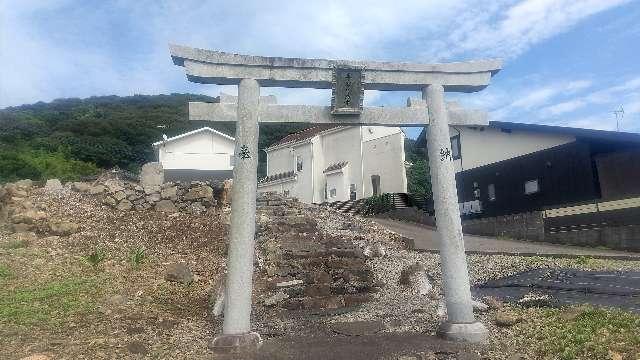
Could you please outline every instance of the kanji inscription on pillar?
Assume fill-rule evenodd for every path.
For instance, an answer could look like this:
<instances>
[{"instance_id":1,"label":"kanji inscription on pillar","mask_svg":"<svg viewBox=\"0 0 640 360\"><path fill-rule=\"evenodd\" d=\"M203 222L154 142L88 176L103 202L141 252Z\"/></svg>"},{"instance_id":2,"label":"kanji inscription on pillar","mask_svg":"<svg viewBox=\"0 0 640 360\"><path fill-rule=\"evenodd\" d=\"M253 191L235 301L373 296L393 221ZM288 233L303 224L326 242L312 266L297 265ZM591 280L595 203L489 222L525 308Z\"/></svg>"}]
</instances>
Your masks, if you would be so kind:
<instances>
[{"instance_id":1,"label":"kanji inscription on pillar","mask_svg":"<svg viewBox=\"0 0 640 360\"><path fill-rule=\"evenodd\" d=\"M337 66L333 68L332 89L332 109L331 113L335 115L350 115L362 113L364 93L362 68Z\"/></svg>"}]
</instances>

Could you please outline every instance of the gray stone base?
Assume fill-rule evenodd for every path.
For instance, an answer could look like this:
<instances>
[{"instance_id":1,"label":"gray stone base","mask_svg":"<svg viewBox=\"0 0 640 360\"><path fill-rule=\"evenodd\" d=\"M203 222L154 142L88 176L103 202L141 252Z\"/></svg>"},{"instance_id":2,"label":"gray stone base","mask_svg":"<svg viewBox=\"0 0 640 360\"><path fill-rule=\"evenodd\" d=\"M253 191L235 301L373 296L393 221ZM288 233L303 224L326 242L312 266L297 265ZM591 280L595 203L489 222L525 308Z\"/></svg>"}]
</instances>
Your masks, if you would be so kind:
<instances>
[{"instance_id":1,"label":"gray stone base","mask_svg":"<svg viewBox=\"0 0 640 360\"><path fill-rule=\"evenodd\" d=\"M452 323L446 322L441 324L437 332L439 336L452 341L475 343L487 343L489 333L485 326L481 322L467 323Z\"/></svg>"},{"instance_id":2,"label":"gray stone base","mask_svg":"<svg viewBox=\"0 0 640 360\"><path fill-rule=\"evenodd\" d=\"M216 354L249 354L257 352L262 344L262 340L259 334L254 332L250 332L245 334L231 335L220 335L214 338L209 344L209 348Z\"/></svg>"}]
</instances>

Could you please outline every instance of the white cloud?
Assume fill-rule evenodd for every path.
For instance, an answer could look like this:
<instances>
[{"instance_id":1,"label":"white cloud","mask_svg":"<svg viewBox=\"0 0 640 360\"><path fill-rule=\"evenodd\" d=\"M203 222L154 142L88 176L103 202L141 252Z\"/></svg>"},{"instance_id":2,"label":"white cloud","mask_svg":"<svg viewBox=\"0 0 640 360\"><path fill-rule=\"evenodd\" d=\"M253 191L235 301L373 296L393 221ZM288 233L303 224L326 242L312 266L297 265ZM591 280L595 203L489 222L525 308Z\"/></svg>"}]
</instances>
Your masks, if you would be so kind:
<instances>
[{"instance_id":1,"label":"white cloud","mask_svg":"<svg viewBox=\"0 0 640 360\"><path fill-rule=\"evenodd\" d=\"M573 100L569 101L563 102L553 105L544 108L540 111L544 114L548 114L552 116L555 116L570 112L583 107L586 105L586 102L579 100Z\"/></svg>"},{"instance_id":2,"label":"white cloud","mask_svg":"<svg viewBox=\"0 0 640 360\"><path fill-rule=\"evenodd\" d=\"M544 40L569 29L586 17L626 2L622 0L555 0L500 0L480 3L472 0L415 0L396 2L380 0L290 2L283 4L255 0L238 2L188 0L89 2L66 0L5 2L0 0L0 54L0 107L61 97L109 94L156 93L178 91L193 91L215 95L219 87L187 84L183 70L171 65L167 47L169 42L233 52L280 56L394 60L409 60L418 62L459 60L463 57L499 56L513 58ZM326 92L273 89L283 102L314 103L326 100ZM539 90L513 106L530 109L545 104L558 94L551 90ZM368 94L367 103L378 101L379 95ZM586 84L576 83L574 87L576 91Z\"/></svg>"}]
</instances>

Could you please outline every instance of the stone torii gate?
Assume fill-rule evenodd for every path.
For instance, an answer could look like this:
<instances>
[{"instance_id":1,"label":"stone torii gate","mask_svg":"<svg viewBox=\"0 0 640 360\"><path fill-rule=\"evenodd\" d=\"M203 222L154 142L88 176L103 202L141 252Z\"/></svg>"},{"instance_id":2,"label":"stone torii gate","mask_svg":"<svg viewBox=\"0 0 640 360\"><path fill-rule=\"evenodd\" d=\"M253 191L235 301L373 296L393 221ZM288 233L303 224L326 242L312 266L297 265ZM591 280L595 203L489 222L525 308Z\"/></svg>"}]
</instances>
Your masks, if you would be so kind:
<instances>
[{"instance_id":1,"label":"stone torii gate","mask_svg":"<svg viewBox=\"0 0 640 360\"><path fill-rule=\"evenodd\" d=\"M482 113L466 111L453 103L445 104L444 92L476 92L488 86L491 77L501 69L501 60L493 60L440 64L424 64L265 57L241 55L174 45L170 45L171 56L175 65L184 67L189 81L207 84L238 85L238 103L189 103L189 112L191 120L236 121L236 141L229 252L228 253L223 332L211 342L214 351L231 351L256 348L261 344L260 335L251 332L250 324L257 184L258 142L258 122L288 122L325 123L346 125L429 126L428 147L438 235L440 239L441 266L448 320L440 326L439 333L448 339L473 342L484 342L488 334L484 325L474 319L473 312L450 143L449 125L487 125L486 116ZM261 87L275 87L332 89L331 106L278 105L272 99L259 97ZM421 91L423 100L409 99L407 108L363 107L364 89L390 91Z\"/></svg>"}]
</instances>

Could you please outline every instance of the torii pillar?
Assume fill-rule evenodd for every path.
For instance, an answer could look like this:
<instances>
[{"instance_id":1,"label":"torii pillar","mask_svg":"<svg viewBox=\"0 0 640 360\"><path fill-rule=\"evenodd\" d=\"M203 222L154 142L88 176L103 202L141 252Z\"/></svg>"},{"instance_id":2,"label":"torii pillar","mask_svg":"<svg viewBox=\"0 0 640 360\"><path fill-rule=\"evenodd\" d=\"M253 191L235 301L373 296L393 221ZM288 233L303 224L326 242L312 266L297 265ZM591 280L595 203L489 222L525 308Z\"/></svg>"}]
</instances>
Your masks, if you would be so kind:
<instances>
[{"instance_id":1,"label":"torii pillar","mask_svg":"<svg viewBox=\"0 0 640 360\"><path fill-rule=\"evenodd\" d=\"M189 81L225 85L238 85L238 103L189 103L189 115L192 120L237 121L230 245L227 264L228 274L226 285L223 333L211 342L214 351L224 352L257 349L261 342L259 335L251 331L250 320L254 248L255 212L257 186L258 122L294 122L339 124L343 125L422 126L429 125L428 152L430 162L442 268L443 281L448 318L440 327L439 333L448 339L472 342L485 342L489 333L483 325L476 321L473 315L469 281L450 144L449 125L487 125L486 115L464 111L454 104L445 104L444 91L472 92L481 90L488 85L492 76L501 69L501 61L493 60L443 64L420 64L280 58L240 55L173 45L169 47L174 64L184 67ZM260 102L260 86L333 89L332 106L276 105L269 101ZM391 91L398 90L422 92L424 101L410 99L407 108L362 107L364 89Z\"/></svg>"}]
</instances>

